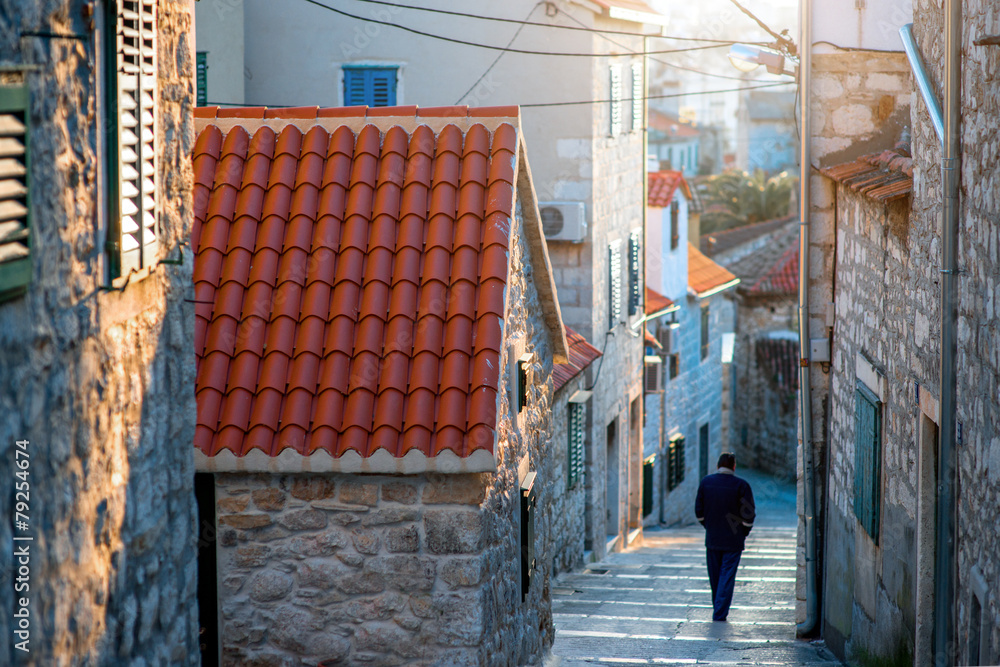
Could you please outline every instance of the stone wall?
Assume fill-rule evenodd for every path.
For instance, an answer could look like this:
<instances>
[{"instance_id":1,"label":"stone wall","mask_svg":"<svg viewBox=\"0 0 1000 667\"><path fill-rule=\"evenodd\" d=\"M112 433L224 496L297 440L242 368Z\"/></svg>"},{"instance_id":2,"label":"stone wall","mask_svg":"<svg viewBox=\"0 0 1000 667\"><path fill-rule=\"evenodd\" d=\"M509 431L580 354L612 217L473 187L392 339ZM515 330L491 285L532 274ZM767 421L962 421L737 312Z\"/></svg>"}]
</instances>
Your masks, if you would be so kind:
<instances>
[{"instance_id":1,"label":"stone wall","mask_svg":"<svg viewBox=\"0 0 1000 667\"><path fill-rule=\"evenodd\" d=\"M912 86L907 60L902 52L840 51L829 53L814 53L810 87L812 99L809 111L812 123L810 186L811 195L808 294L810 310L804 325L810 338L830 337L832 324L827 317L827 306L834 301L835 221L837 213L833 183L816 170L852 160L861 155L891 148L909 124ZM815 493L817 500L817 526L824 526L828 450L827 438L830 427L830 381L818 363L811 368L811 407ZM799 521L797 575L797 621L805 620L804 498L801 439L796 452ZM824 558L817 568L817 581L823 581ZM823 554L825 538L821 533L817 548Z\"/></svg>"},{"instance_id":2,"label":"stone wall","mask_svg":"<svg viewBox=\"0 0 1000 667\"><path fill-rule=\"evenodd\" d=\"M586 463L587 458L593 456L592 451L598 441L592 428L586 427L583 477L571 489L568 485L569 398L576 392L583 389L585 376L581 374L573 378L556 392L553 401L552 434L546 453L549 468L552 472L552 489L539 504L540 511L546 515L550 521L552 549L552 576L576 568L583 563L585 551L589 550L586 543L586 522L587 496L594 491L594 472ZM592 408L588 400L585 409L589 412Z\"/></svg>"},{"instance_id":3,"label":"stone wall","mask_svg":"<svg viewBox=\"0 0 1000 667\"><path fill-rule=\"evenodd\" d=\"M797 302L794 295L771 297L757 297L741 295L737 305L739 328L734 345L735 392L730 449L736 453L739 465L767 472L783 479L792 480L795 475L795 462L797 418L797 393L785 391L771 376L771 372L757 356L757 341L775 331L791 332L797 328ZM797 374L797 364L790 369Z\"/></svg>"},{"instance_id":4,"label":"stone wall","mask_svg":"<svg viewBox=\"0 0 1000 667\"><path fill-rule=\"evenodd\" d=\"M565 491L565 479L557 473L558 461L552 457L552 354L534 282L521 220L512 229L504 346L522 340L534 359L529 368L528 407L517 416L511 415L507 385L509 355L501 354L501 390L498 405L497 472L472 475L218 475L219 579L224 665L400 664L469 666L538 664L553 638L549 582L557 547L563 554L562 539L555 536L551 509ZM534 543L537 566L526 599L522 600L518 547L521 473L537 471L535 486L538 500Z\"/></svg>"},{"instance_id":5,"label":"stone wall","mask_svg":"<svg viewBox=\"0 0 1000 667\"><path fill-rule=\"evenodd\" d=\"M986 587L985 599L981 599L986 653L980 653L980 664L1000 663L1000 537L994 528L1000 521L1000 407L997 402L1000 361L998 342L997 276L1000 270L997 246L1000 182L995 118L1000 114L997 73L1000 69L1000 50L994 46L975 46L972 41L1000 32L995 4L986 0L966 0L963 4L961 211L960 215L958 265L964 271L958 282L958 357L957 422L962 425L962 442L958 446L958 519L956 527L957 556L955 654L949 657L959 664L969 664L970 632L974 623L970 613L977 574ZM920 167L914 198L914 228L922 230L922 238L934 239L927 260L934 270L940 265L940 250L935 238L940 221L940 147L921 101L915 101L912 116L914 131L914 155ZM927 0L914 1L914 32L933 80L940 91L944 62L944 23L941 9ZM938 289L925 296L931 316L929 340L936 355Z\"/></svg>"},{"instance_id":6,"label":"stone wall","mask_svg":"<svg viewBox=\"0 0 1000 667\"><path fill-rule=\"evenodd\" d=\"M6 489L12 489L15 440L28 440L30 495L30 654L13 649L12 532L13 492L0 494L0 571L3 575L0 664L52 665L103 664L197 664L196 550L192 442L195 418L192 310L188 303L192 264L189 252L179 247L191 229L191 169L188 157L193 144L193 65L187 45L189 25L187 2L159 1L159 163L161 258L183 256L183 265L159 265L148 277L132 280L123 291L106 291L104 241L108 203L99 193L106 108L95 82L94 42L21 36L22 32L45 30L92 35L84 17L82 0L43 2L0 2L0 50L6 63L38 67L24 73L30 90L31 228L33 279L26 295L0 304L0 469ZM9 83L19 75L4 73Z\"/></svg>"}]
</instances>

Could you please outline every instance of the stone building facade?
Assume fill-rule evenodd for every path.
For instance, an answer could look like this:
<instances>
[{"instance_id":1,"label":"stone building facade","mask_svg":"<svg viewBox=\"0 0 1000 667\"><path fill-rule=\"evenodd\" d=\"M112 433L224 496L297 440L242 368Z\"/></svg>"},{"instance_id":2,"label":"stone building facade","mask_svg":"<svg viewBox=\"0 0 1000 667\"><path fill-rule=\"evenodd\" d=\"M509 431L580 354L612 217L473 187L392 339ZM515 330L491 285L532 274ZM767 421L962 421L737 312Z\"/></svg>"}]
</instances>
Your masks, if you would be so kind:
<instances>
[{"instance_id":1,"label":"stone building facade","mask_svg":"<svg viewBox=\"0 0 1000 667\"><path fill-rule=\"evenodd\" d=\"M1000 659L1000 602L996 594L1000 573L995 525L998 519L998 460L996 385L1000 372L994 348L996 251L996 184L995 127L998 54L995 47L975 45L974 40L996 32L995 15L987 3L967 2L963 4L961 211L959 225L958 339L956 415L958 425L958 507L935 507L939 412L941 217L941 146L914 85L909 116L912 160L912 194L906 199L886 203L851 174L880 174L884 187L911 158L886 152L825 166L830 179L813 184L818 206L836 214L835 264L826 277L836 285L832 367L829 382L828 485L826 494L824 632L828 644L843 655L864 650L874 655L909 656L914 665L930 665L943 649L945 661L956 664L991 664ZM935 513L952 510L956 518L953 646L933 647ZM940 9L929 2L914 2L914 33L937 95L941 97L944 22ZM872 466L861 454L870 451L860 410L871 404L881 419ZM875 488L875 502L857 495L859 480ZM895 87L901 83L883 76L877 80ZM900 138L892 131L882 142Z\"/></svg>"},{"instance_id":2,"label":"stone building facade","mask_svg":"<svg viewBox=\"0 0 1000 667\"><path fill-rule=\"evenodd\" d=\"M210 193L197 212L195 289L214 296L215 306L198 312L206 318L197 387L200 407L197 466L215 475L221 652L224 664L336 664L507 665L538 664L553 636L548 579L557 560L552 507L567 490L549 450L553 431L552 364L568 357L516 107L477 109L452 107L415 112L409 109L204 110L195 161L199 187ZM235 350L214 332L226 325L230 290L238 289L243 220L262 217L253 266L281 247L278 273L249 274L242 319L261 317L268 344L254 352L255 325L237 333ZM240 393L256 376L238 371L249 353L262 353L261 373L252 408L240 419ZM294 345L272 336L286 316L300 319ZM289 356L287 382L266 380L277 355ZM280 420L265 413L272 388L285 395ZM275 216L289 220L287 244L268 230ZM217 383L219 353L232 356L228 383ZM272 299L260 303L260 284L277 279ZM304 333L329 315L321 338ZM220 248L227 248L219 276L212 272ZM302 280L302 303L287 292ZM320 357L310 376L307 356ZM304 397L306 410L289 407Z\"/></svg>"},{"instance_id":3,"label":"stone building facade","mask_svg":"<svg viewBox=\"0 0 1000 667\"><path fill-rule=\"evenodd\" d=\"M115 24L90 15L94 4L65 0L54 2L5 2L0 5L0 95L3 99L4 179L11 177L11 160L26 167L15 179L24 191L5 179L0 255L0 456L4 493L0 494L0 570L3 574L0 664L43 665L138 664L198 665L198 614L196 598L196 534L192 441L195 419L190 298L191 252L183 246L192 224L190 151L193 143L193 64L188 47L191 28L188 2L160 0L145 36L156 41L148 102L156 108L147 149L156 151L155 190L145 192L158 201L151 220L159 245L141 272L116 276L110 267L122 257L108 242L119 247L117 203L105 194L111 142L117 143L121 129L105 97L105 82L115 83L115 71L102 72L94 53L115 40ZM23 257L28 280L11 291L9 267ZM28 229L25 237L11 232L10 222ZM27 528L15 523L15 511L23 513ZM25 146L25 153L11 150L12 142Z\"/></svg>"}]
</instances>

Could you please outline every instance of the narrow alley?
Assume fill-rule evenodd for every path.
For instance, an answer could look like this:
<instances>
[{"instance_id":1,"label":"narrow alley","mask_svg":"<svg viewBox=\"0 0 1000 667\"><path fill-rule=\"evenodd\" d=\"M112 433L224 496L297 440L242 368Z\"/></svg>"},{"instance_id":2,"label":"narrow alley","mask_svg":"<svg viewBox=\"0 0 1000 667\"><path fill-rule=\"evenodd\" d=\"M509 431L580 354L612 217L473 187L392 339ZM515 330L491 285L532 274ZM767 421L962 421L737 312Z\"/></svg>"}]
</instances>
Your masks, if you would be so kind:
<instances>
[{"instance_id":1,"label":"narrow alley","mask_svg":"<svg viewBox=\"0 0 1000 667\"><path fill-rule=\"evenodd\" d=\"M583 570L561 575L552 588L556 635L552 656L545 667L576 667L584 665L841 665L821 643L813 644L795 639L795 487L752 471L740 470L736 473L751 482L758 507L758 522L747 542L738 573L733 606L728 623L713 623L705 564L703 528L696 526L645 531L644 546L611 555Z\"/></svg>"}]
</instances>

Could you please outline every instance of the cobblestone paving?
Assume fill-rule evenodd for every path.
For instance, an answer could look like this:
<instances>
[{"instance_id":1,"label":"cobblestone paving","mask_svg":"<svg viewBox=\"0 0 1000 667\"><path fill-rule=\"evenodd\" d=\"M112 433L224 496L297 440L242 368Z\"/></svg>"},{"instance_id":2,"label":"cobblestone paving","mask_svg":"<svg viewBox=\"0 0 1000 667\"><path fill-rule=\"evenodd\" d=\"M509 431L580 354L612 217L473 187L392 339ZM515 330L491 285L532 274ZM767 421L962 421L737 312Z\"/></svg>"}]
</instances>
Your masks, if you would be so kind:
<instances>
[{"instance_id":1,"label":"cobblestone paving","mask_svg":"<svg viewBox=\"0 0 1000 667\"><path fill-rule=\"evenodd\" d=\"M704 533L700 526L645 531L644 545L590 564L584 570L562 574L553 585L553 607L556 632L554 647L545 667L577 667L585 665L805 665L840 667L841 663L819 642L806 642L795 639L795 487L755 473L741 470L737 473L752 482L759 510L757 524L750 537L740 563L733 605L727 623L713 623L704 551Z\"/></svg>"}]
</instances>

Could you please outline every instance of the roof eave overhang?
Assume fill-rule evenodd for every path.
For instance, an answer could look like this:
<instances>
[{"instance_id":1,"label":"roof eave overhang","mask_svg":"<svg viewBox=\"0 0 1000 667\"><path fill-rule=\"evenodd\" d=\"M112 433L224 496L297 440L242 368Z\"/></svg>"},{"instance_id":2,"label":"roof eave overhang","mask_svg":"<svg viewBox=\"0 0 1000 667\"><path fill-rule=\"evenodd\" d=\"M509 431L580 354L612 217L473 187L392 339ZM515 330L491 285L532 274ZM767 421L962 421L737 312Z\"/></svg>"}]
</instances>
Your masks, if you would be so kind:
<instances>
[{"instance_id":1,"label":"roof eave overhang","mask_svg":"<svg viewBox=\"0 0 1000 667\"><path fill-rule=\"evenodd\" d=\"M701 292L694 292L694 296L699 299L704 299L735 287L741 282L739 277L728 282Z\"/></svg>"},{"instance_id":2,"label":"roof eave overhang","mask_svg":"<svg viewBox=\"0 0 1000 667\"><path fill-rule=\"evenodd\" d=\"M197 472L224 473L357 473L418 474L430 472L457 474L462 473L493 472L497 470L496 458L491 450L479 449L462 458L449 449L429 457L419 450L411 450L400 458L381 448L366 458L353 450L336 457L325 450L318 450L307 456L289 448L274 457L256 448L243 456L237 456L228 450L223 450L212 456L205 455L201 450L195 449L195 468Z\"/></svg>"}]
</instances>

